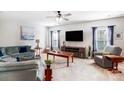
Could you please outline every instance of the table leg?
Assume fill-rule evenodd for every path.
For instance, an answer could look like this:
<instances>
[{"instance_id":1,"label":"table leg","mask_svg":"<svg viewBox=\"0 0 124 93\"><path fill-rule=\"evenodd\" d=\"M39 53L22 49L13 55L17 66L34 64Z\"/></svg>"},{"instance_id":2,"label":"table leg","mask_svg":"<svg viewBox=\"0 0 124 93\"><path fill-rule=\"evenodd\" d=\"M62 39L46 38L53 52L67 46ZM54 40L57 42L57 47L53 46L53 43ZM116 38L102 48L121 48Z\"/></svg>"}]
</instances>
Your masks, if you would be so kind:
<instances>
[{"instance_id":1,"label":"table leg","mask_svg":"<svg viewBox=\"0 0 124 93\"><path fill-rule=\"evenodd\" d=\"M72 64L73 62L73 55L72 57Z\"/></svg>"},{"instance_id":2,"label":"table leg","mask_svg":"<svg viewBox=\"0 0 124 93\"><path fill-rule=\"evenodd\" d=\"M69 67L69 57L67 57L67 67Z\"/></svg>"},{"instance_id":3,"label":"table leg","mask_svg":"<svg viewBox=\"0 0 124 93\"><path fill-rule=\"evenodd\" d=\"M41 49L39 49L39 57L41 57Z\"/></svg>"},{"instance_id":4,"label":"table leg","mask_svg":"<svg viewBox=\"0 0 124 93\"><path fill-rule=\"evenodd\" d=\"M112 73L120 73L122 72L118 70L118 62L112 62L114 63L114 67L113 68Z\"/></svg>"},{"instance_id":5,"label":"table leg","mask_svg":"<svg viewBox=\"0 0 124 93\"><path fill-rule=\"evenodd\" d=\"M47 52L47 61L49 56Z\"/></svg>"},{"instance_id":6,"label":"table leg","mask_svg":"<svg viewBox=\"0 0 124 93\"><path fill-rule=\"evenodd\" d=\"M112 62L112 67L107 69L110 71L112 71L114 68L114 62Z\"/></svg>"},{"instance_id":7,"label":"table leg","mask_svg":"<svg viewBox=\"0 0 124 93\"><path fill-rule=\"evenodd\" d=\"M53 62L55 62L55 56L53 56Z\"/></svg>"}]
</instances>

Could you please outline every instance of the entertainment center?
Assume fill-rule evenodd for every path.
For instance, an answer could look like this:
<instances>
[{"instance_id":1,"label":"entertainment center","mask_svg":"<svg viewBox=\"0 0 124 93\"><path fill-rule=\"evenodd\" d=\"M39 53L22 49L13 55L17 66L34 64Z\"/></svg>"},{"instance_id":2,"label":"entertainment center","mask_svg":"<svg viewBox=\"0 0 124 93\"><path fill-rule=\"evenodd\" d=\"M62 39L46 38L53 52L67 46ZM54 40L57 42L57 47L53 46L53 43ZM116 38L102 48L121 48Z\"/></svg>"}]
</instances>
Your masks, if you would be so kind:
<instances>
[{"instance_id":1,"label":"entertainment center","mask_svg":"<svg viewBox=\"0 0 124 93\"><path fill-rule=\"evenodd\" d=\"M73 53L75 57L82 58L86 58L86 54L85 49L86 51L85 47L80 47L70 46L66 46L65 41L62 47L61 46L61 51L72 52ZM74 31L66 31L65 34L65 40L69 42L83 42L83 30L76 30Z\"/></svg>"},{"instance_id":2,"label":"entertainment center","mask_svg":"<svg viewBox=\"0 0 124 93\"><path fill-rule=\"evenodd\" d=\"M74 57L82 58L86 58L86 54L85 49L86 51L85 47L76 47L66 46L62 46L61 49L61 51L71 52L74 53Z\"/></svg>"}]
</instances>

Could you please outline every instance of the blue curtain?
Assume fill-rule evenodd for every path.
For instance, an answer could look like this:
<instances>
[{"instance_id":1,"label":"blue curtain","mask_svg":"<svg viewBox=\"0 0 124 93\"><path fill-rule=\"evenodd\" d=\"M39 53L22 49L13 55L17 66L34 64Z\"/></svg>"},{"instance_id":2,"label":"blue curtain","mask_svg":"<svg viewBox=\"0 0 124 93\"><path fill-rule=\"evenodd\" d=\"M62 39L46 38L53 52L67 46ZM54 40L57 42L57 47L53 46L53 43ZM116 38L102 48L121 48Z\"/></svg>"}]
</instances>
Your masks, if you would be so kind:
<instances>
[{"instance_id":1,"label":"blue curtain","mask_svg":"<svg viewBox=\"0 0 124 93\"><path fill-rule=\"evenodd\" d=\"M96 46L96 33L95 35L97 27L92 27L92 36L93 34L92 38L93 36L92 41L93 49L93 53L95 51L97 51Z\"/></svg>"},{"instance_id":2,"label":"blue curtain","mask_svg":"<svg viewBox=\"0 0 124 93\"><path fill-rule=\"evenodd\" d=\"M108 26L109 34L110 37L109 40L110 45L113 45L114 43L114 26Z\"/></svg>"},{"instance_id":3,"label":"blue curtain","mask_svg":"<svg viewBox=\"0 0 124 93\"><path fill-rule=\"evenodd\" d=\"M53 31L49 31L51 32L51 50L53 50L52 42L53 36L52 38L53 34Z\"/></svg>"},{"instance_id":4,"label":"blue curtain","mask_svg":"<svg viewBox=\"0 0 124 93\"><path fill-rule=\"evenodd\" d=\"M58 32L58 47L60 51L60 32L61 30L56 31Z\"/></svg>"}]
</instances>

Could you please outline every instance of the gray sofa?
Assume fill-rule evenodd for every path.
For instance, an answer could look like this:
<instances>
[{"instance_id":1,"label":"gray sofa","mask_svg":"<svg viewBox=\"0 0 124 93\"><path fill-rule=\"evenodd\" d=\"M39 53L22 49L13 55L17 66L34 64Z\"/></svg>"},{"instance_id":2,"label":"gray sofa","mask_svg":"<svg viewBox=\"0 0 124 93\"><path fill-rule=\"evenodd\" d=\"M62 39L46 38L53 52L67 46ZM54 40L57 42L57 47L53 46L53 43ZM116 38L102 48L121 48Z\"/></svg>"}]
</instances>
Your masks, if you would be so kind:
<instances>
[{"instance_id":1,"label":"gray sofa","mask_svg":"<svg viewBox=\"0 0 124 93\"><path fill-rule=\"evenodd\" d=\"M115 55L120 55L122 51L123 50L119 47L115 46L106 46L104 50L101 52L94 52L94 60L96 64L104 68L112 68L112 62L105 57L104 55L112 54Z\"/></svg>"},{"instance_id":2,"label":"gray sofa","mask_svg":"<svg viewBox=\"0 0 124 93\"><path fill-rule=\"evenodd\" d=\"M12 81L30 81L37 80L38 77L40 81L44 79L44 75L45 63L43 59L36 59L34 58L34 54L35 54L33 50L32 51L30 46L12 46L10 47L0 47L0 81L9 81L7 80ZM19 62L17 62L17 57L19 58Z\"/></svg>"},{"instance_id":3,"label":"gray sofa","mask_svg":"<svg viewBox=\"0 0 124 93\"><path fill-rule=\"evenodd\" d=\"M25 62L0 62L0 81L32 81L37 80L37 78L38 64L34 61L29 61Z\"/></svg>"}]
</instances>

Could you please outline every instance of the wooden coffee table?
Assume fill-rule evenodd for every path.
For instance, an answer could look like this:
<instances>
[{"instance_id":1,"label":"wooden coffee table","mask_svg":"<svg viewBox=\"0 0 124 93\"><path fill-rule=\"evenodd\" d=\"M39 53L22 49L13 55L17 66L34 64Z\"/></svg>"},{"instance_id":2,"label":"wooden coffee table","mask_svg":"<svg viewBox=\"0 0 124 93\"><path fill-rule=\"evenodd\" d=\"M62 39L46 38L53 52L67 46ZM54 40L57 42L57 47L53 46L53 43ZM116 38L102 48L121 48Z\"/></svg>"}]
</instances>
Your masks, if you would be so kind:
<instances>
[{"instance_id":1,"label":"wooden coffee table","mask_svg":"<svg viewBox=\"0 0 124 93\"><path fill-rule=\"evenodd\" d=\"M47 52L47 61L49 57L49 55L53 55L53 59L55 60L55 56L57 56L67 58L67 67L69 67L69 59L71 56L72 60L73 63L73 53L69 52L59 51L61 52L55 52L49 51L51 52Z\"/></svg>"},{"instance_id":2,"label":"wooden coffee table","mask_svg":"<svg viewBox=\"0 0 124 93\"><path fill-rule=\"evenodd\" d=\"M112 61L112 67L111 71L114 73L120 73L122 72L118 70L118 63L123 62L124 61L124 57L115 55L105 55L105 57ZM109 68L109 70L110 70L110 69Z\"/></svg>"}]
</instances>

